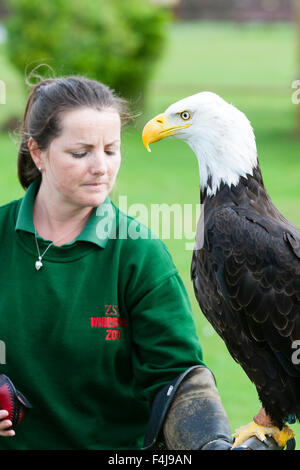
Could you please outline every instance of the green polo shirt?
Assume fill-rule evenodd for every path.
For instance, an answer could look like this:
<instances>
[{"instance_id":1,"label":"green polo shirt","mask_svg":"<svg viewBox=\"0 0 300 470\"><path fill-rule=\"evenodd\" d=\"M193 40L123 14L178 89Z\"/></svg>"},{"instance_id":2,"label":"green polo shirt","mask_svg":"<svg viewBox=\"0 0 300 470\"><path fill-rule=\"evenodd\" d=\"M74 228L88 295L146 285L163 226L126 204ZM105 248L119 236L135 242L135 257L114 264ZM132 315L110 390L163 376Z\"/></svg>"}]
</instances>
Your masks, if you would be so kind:
<instances>
[{"instance_id":1,"label":"green polo shirt","mask_svg":"<svg viewBox=\"0 0 300 470\"><path fill-rule=\"evenodd\" d=\"M202 352L196 332L190 304L181 279L164 244L151 233L149 229L122 212L107 198L103 204L94 210L82 233L72 242L59 247L51 246L43 258L43 266L38 272L34 266L38 257L33 224L33 206L38 187L34 182L28 189L23 199L12 202L0 208L0 256L2 268L0 272L0 339L6 345L6 364L0 364L0 373L5 373L28 399L33 407L18 427L14 437L0 437L0 449L141 449L153 398L160 388L191 366L202 363ZM38 237L39 250L43 254L50 242Z\"/></svg>"}]
</instances>

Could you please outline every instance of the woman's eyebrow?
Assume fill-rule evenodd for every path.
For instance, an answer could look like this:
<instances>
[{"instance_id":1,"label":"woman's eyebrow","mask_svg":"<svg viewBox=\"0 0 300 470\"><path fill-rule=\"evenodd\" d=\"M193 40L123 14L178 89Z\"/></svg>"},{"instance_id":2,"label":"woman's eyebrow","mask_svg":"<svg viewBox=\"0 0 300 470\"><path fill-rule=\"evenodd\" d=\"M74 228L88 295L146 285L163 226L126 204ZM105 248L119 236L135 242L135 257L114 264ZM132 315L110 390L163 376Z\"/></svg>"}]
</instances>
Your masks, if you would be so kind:
<instances>
[{"instance_id":1,"label":"woman's eyebrow","mask_svg":"<svg viewBox=\"0 0 300 470\"><path fill-rule=\"evenodd\" d=\"M79 142L75 142L74 145L84 145L89 147L93 147L94 145L95 144L90 144L86 142L81 142L81 141ZM120 139L117 139L107 144L106 145L108 146L120 143Z\"/></svg>"},{"instance_id":2,"label":"woman's eyebrow","mask_svg":"<svg viewBox=\"0 0 300 470\"><path fill-rule=\"evenodd\" d=\"M86 142L77 141L79 142L75 142L75 144L79 144L89 146L93 146L93 144L90 144Z\"/></svg>"}]
</instances>

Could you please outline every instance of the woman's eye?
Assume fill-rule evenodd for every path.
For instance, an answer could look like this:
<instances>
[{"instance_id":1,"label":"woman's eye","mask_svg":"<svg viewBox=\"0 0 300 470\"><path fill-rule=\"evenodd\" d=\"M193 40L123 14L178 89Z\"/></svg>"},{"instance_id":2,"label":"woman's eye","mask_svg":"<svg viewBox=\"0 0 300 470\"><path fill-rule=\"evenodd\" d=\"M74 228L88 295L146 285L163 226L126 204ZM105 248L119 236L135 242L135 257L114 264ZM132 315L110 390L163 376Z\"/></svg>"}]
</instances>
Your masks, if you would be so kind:
<instances>
[{"instance_id":1,"label":"woman's eye","mask_svg":"<svg viewBox=\"0 0 300 470\"><path fill-rule=\"evenodd\" d=\"M106 150L105 152L108 156L112 156L115 155L116 152L112 150Z\"/></svg>"},{"instance_id":2,"label":"woman's eye","mask_svg":"<svg viewBox=\"0 0 300 470\"><path fill-rule=\"evenodd\" d=\"M81 158L87 155L87 152L81 152L73 153L72 151L72 156L76 158Z\"/></svg>"},{"instance_id":3,"label":"woman's eye","mask_svg":"<svg viewBox=\"0 0 300 470\"><path fill-rule=\"evenodd\" d=\"M180 117L184 120L189 120L191 117L191 113L188 111L184 111L180 113Z\"/></svg>"}]
</instances>

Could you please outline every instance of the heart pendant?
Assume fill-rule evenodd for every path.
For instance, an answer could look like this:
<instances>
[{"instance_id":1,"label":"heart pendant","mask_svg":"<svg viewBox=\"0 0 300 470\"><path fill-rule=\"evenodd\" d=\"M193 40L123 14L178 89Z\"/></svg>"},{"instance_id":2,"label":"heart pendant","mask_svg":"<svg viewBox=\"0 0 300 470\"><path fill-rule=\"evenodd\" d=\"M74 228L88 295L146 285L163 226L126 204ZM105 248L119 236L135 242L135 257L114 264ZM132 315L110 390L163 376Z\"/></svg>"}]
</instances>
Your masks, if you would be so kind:
<instances>
[{"instance_id":1,"label":"heart pendant","mask_svg":"<svg viewBox=\"0 0 300 470\"><path fill-rule=\"evenodd\" d=\"M41 261L39 259L38 262L37 260L35 264L36 270L37 270L41 269L43 265Z\"/></svg>"}]
</instances>

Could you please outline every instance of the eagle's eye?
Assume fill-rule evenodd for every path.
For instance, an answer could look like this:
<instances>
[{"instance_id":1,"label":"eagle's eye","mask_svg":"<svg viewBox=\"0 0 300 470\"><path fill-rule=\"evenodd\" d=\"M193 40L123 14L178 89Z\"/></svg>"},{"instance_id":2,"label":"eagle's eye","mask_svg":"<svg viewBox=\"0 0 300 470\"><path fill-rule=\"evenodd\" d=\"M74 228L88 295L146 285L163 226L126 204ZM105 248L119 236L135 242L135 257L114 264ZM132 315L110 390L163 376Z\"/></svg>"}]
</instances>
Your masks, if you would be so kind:
<instances>
[{"instance_id":1,"label":"eagle's eye","mask_svg":"<svg viewBox=\"0 0 300 470\"><path fill-rule=\"evenodd\" d=\"M188 111L184 111L180 113L180 117L184 120L189 120L191 117L191 113Z\"/></svg>"}]
</instances>

